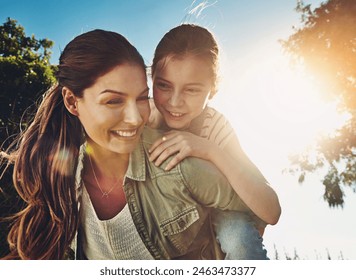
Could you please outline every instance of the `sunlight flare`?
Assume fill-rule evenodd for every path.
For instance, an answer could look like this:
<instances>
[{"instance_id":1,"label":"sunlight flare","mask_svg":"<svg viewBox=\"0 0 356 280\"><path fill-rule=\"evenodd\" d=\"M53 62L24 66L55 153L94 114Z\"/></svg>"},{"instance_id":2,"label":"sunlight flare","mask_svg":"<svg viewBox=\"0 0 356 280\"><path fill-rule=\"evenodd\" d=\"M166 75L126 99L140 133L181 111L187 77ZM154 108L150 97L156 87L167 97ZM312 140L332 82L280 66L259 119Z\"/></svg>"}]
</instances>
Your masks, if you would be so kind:
<instances>
[{"instance_id":1,"label":"sunlight flare","mask_svg":"<svg viewBox=\"0 0 356 280\"><path fill-rule=\"evenodd\" d=\"M337 104L326 101L311 77L302 71L291 66L288 57L283 55L279 49L274 48L270 50L264 49L258 53L252 53L245 58L235 62L227 69L223 69L223 82L220 90L221 94L213 104L228 116L237 132L243 146L250 155L258 160L269 161L272 152L275 158L282 157L287 158L289 154L302 152L308 146L312 145L321 134L331 134L346 121L347 115L340 115L337 111Z\"/></svg>"}]
</instances>

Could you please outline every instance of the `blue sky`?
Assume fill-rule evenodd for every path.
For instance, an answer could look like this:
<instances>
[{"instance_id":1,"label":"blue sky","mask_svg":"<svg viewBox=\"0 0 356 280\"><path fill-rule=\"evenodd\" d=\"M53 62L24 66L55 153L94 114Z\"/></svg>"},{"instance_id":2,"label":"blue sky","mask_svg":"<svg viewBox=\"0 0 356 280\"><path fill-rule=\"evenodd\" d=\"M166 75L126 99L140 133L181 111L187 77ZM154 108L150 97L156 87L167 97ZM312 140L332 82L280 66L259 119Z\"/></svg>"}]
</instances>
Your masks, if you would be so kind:
<instances>
[{"instance_id":1,"label":"blue sky","mask_svg":"<svg viewBox=\"0 0 356 280\"><path fill-rule=\"evenodd\" d=\"M53 51L53 64L58 61L59 51L74 37L83 32L98 28L116 31L127 37L132 43L136 45L144 57L147 63L151 61L153 51L155 46L163 34L186 19L192 22L200 24L211 28L227 49L237 47L242 51L263 37L273 34L282 38L291 30L291 26L296 23L298 16L293 10L296 1L292 0L267 1L259 0L249 1L233 0L208 1L210 7L206 8L198 18L188 14L190 9L203 1L183 0L166 1L148 0L137 0L133 1L117 0L111 0L97 1L93 0L81 1L60 0L56 1L36 1L16 0L14 1L1 1L0 19L4 22L9 17L16 19L25 29L28 34L34 34L39 38L48 38L56 42Z\"/></svg>"},{"instance_id":2,"label":"blue sky","mask_svg":"<svg viewBox=\"0 0 356 280\"><path fill-rule=\"evenodd\" d=\"M279 195L283 211L280 221L276 226L267 228L264 238L270 257L274 259L274 247L276 247L281 259L286 252L292 257L295 248L301 258L312 259L325 259L327 249L333 259L339 258L341 251L345 259L356 259L356 222L354 218L356 211L356 195L346 190L346 203L343 209L330 209L322 199L323 188L320 182L323 173L308 177L306 182L301 187L297 182L297 178L281 172L284 168L288 168L287 154L300 150L311 143L318 133L329 131L342 123L344 117L336 115L333 104L324 104L305 74L292 72L289 66L288 58L284 55L278 42L279 39L286 39L292 32L292 26L299 24L299 16L294 10L296 0L218 0L207 1L207 7L199 14L189 14L190 10L203 1L183 0L164 1L154 0L144 0L128 1L124 0L84 1L65 0L51 1L6 1L0 0L0 20L5 23L7 16L15 19L24 27L27 34L33 34L38 38L47 38L54 41L52 63L57 64L61 49L74 37L84 32L98 28L119 32L128 38L139 50L149 66L156 45L165 32L184 21L199 24L209 28L216 36L222 50L222 80L220 90L211 104L226 115L234 127L246 152L265 175ZM314 0L304 2L318 5L321 1Z\"/></svg>"}]
</instances>

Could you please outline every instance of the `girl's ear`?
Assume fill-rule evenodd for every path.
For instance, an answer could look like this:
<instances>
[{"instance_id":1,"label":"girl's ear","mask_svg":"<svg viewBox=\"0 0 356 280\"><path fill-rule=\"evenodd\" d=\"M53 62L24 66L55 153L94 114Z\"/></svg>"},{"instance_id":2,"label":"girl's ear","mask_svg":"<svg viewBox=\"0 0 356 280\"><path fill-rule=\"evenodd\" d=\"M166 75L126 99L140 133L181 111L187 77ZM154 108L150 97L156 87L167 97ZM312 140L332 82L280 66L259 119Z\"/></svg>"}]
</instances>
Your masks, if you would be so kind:
<instances>
[{"instance_id":1,"label":"girl's ear","mask_svg":"<svg viewBox=\"0 0 356 280\"><path fill-rule=\"evenodd\" d=\"M77 106L77 102L78 102L77 98L74 94L69 88L65 87L62 88L62 93L64 104L68 111L72 114L76 116L78 116L79 115Z\"/></svg>"}]
</instances>

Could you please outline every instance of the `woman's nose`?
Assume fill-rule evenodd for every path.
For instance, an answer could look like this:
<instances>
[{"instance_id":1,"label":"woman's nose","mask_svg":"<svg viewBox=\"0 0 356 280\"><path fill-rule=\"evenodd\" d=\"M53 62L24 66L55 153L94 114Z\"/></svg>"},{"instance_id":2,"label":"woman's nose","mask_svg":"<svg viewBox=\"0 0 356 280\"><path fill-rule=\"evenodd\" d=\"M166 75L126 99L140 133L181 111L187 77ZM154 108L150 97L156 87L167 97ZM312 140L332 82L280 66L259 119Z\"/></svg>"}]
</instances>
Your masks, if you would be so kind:
<instances>
[{"instance_id":1,"label":"woman's nose","mask_svg":"<svg viewBox=\"0 0 356 280\"><path fill-rule=\"evenodd\" d=\"M136 102L131 102L126 106L124 114L124 122L135 126L140 125L142 121L143 121L139 110L137 106Z\"/></svg>"}]
</instances>

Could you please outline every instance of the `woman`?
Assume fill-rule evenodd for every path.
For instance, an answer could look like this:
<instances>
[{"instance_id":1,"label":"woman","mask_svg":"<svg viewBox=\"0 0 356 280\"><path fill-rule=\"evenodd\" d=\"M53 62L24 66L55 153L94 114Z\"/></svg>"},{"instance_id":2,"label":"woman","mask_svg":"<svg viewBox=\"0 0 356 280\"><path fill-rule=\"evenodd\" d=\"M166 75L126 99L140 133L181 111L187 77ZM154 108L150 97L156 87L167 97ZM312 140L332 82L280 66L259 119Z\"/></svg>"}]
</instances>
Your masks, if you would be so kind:
<instances>
[{"instance_id":1,"label":"woman","mask_svg":"<svg viewBox=\"0 0 356 280\"><path fill-rule=\"evenodd\" d=\"M157 140L150 149L150 160L159 166L169 156L173 156L167 166L168 171L179 162L189 156L198 157L212 162L227 178L236 192L251 210L260 218L268 224L276 224L281 213L278 197L265 178L243 151L232 127L222 114L207 105L209 100L213 98L218 89L218 83L219 47L212 33L200 26L189 24L183 24L172 29L163 36L156 48L152 66L153 91L154 105L150 118L150 126L170 130L162 138ZM259 235L249 217L240 213L215 211L213 216L216 223L217 236L227 259L266 259L266 254L262 244L263 229Z\"/></svg>"},{"instance_id":2,"label":"woman","mask_svg":"<svg viewBox=\"0 0 356 280\"><path fill-rule=\"evenodd\" d=\"M58 83L46 93L31 124L21 137L18 148L10 157L15 158L13 179L16 189L28 207L14 216L14 223L8 236L11 252L9 258L32 259L62 259L76 235L78 228L82 223L78 206L81 201L81 190L85 189L89 196L99 219L108 219L120 212L126 203L121 185L126 171L129 154L137 144L150 111L148 105L148 90L146 81L145 66L142 58L135 48L122 36L113 32L94 30L77 37L66 46L61 55L57 75ZM83 163L79 161L79 166L84 166L79 177L80 182L76 182L75 174L78 166L78 155L83 156ZM85 141L87 150L84 156L79 152Z\"/></svg>"},{"instance_id":3,"label":"woman","mask_svg":"<svg viewBox=\"0 0 356 280\"><path fill-rule=\"evenodd\" d=\"M48 91L42 101L33 121L22 135L17 149L7 157L14 160L14 171L13 178L16 189L28 206L15 215L8 238L11 253L7 258L26 259L52 259L75 258L100 259L128 259L221 258L221 252L216 245L210 222L210 208L217 208L250 212L233 190L225 178L213 165L198 159L187 159L168 172L148 161L148 150L155 140L163 136L158 132L144 127L150 113L145 67L142 57L124 37L114 32L95 30L76 37L66 46L61 55L57 77L59 83ZM265 223L255 216L255 221L263 228Z\"/></svg>"}]
</instances>

